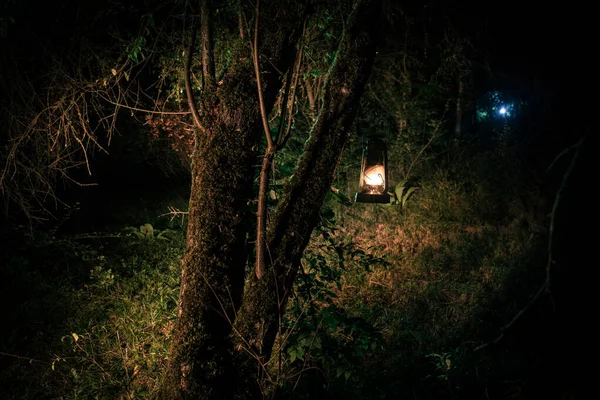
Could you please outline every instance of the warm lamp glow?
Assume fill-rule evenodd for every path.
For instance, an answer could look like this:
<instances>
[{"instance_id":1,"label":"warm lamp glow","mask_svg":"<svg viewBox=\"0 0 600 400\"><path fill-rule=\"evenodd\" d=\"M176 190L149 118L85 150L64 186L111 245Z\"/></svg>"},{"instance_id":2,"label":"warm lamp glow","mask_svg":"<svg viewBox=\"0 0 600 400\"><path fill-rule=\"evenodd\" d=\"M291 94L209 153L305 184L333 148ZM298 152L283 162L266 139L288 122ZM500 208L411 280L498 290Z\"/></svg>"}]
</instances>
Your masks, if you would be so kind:
<instances>
[{"instance_id":1,"label":"warm lamp glow","mask_svg":"<svg viewBox=\"0 0 600 400\"><path fill-rule=\"evenodd\" d=\"M361 172L359 185L360 189L355 196L355 202L376 203L390 203L390 197L386 190L387 186L387 172L386 168L387 158L387 148L384 141L378 139L370 139L367 146L363 147L363 155Z\"/></svg>"},{"instance_id":2,"label":"warm lamp glow","mask_svg":"<svg viewBox=\"0 0 600 400\"><path fill-rule=\"evenodd\" d=\"M371 186L375 186L384 185L384 177L385 171L383 165L376 165L367 169L364 173L364 184Z\"/></svg>"}]
</instances>

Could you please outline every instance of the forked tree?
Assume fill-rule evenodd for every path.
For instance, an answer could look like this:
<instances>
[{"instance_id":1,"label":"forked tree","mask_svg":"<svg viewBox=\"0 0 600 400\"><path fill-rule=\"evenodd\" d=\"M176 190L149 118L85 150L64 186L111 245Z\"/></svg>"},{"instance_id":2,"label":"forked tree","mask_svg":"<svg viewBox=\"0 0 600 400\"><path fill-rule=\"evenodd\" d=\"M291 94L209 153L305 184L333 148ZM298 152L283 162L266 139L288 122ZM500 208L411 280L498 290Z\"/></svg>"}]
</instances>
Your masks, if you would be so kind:
<instances>
[{"instance_id":1,"label":"forked tree","mask_svg":"<svg viewBox=\"0 0 600 400\"><path fill-rule=\"evenodd\" d=\"M278 333L280 320L291 292L303 252L318 221L320 210L333 181L336 168L349 137L352 123L374 60L382 5L380 0L356 0L344 24L344 30L321 95L322 106L293 176L286 185L281 200L268 217L266 207L259 208L257 225L248 205L251 200L264 196L268 183L267 168L282 139L271 138L265 116L270 114L279 92L288 92L291 79L283 79L294 74L303 24L308 12L304 3L273 1L262 1L247 12L250 35L233 50L232 63L218 83L212 65L211 9L207 1L201 3L201 34L204 88L200 100L195 102L188 77L187 84L189 106L193 113L197 134L192 163L192 180L186 248L182 263L182 278L177 321L173 333L169 363L160 392L161 399L253 398L260 396L260 387ZM261 155L265 158L261 174L260 194L254 191L255 163ZM268 146L264 154L259 153L261 139L266 134ZM189 47L186 56L191 59L193 46ZM191 62L186 62L187 76ZM249 258L250 253L263 255Z\"/></svg>"}]
</instances>

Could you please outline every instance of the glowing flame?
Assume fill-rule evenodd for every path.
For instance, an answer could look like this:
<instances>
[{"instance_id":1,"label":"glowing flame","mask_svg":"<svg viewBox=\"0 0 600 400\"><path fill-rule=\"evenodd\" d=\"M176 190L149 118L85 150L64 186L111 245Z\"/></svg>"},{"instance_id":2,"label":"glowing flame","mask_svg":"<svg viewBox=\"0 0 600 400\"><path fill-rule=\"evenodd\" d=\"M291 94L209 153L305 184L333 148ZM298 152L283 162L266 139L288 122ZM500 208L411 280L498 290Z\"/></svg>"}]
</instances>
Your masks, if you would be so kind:
<instances>
[{"instance_id":1,"label":"glowing flame","mask_svg":"<svg viewBox=\"0 0 600 400\"><path fill-rule=\"evenodd\" d=\"M377 165L369 168L365 170L364 177L364 184L371 186L377 186L384 185L385 181L384 182L384 177L385 171L383 165Z\"/></svg>"}]
</instances>

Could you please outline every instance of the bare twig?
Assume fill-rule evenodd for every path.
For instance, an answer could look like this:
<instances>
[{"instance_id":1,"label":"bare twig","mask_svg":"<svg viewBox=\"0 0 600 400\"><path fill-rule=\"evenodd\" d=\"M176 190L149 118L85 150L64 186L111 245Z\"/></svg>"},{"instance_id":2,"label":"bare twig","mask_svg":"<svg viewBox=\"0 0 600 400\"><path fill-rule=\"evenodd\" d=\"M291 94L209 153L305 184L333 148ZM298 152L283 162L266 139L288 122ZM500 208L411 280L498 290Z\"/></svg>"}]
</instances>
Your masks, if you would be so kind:
<instances>
[{"instance_id":1,"label":"bare twig","mask_svg":"<svg viewBox=\"0 0 600 400\"><path fill-rule=\"evenodd\" d=\"M3 352L0 352L0 355L6 356L19 359L25 360L31 362L29 363L35 362L44 363L43 361L27 357L19 356L20 355L11 354Z\"/></svg>"},{"instance_id":2,"label":"bare twig","mask_svg":"<svg viewBox=\"0 0 600 400\"><path fill-rule=\"evenodd\" d=\"M546 277L544 282L525 307L518 312L511 320L511 321L500 329L501 333L496 339L476 347L474 351L480 350L491 345L497 344L504 336L505 332L517 321L534 305L544 292L551 294L551 269L554 264L553 253L553 239L556 215L558 209L560 198L566 187L568 179L574 168L579 154L579 150L585 139L585 137L566 150L571 150L575 149L575 153L568 168L563 177L560 187L556 194L552 209L550 216L549 237L547 250L548 254L548 258L546 266ZM558 155L561 156L566 152L564 151Z\"/></svg>"},{"instance_id":3,"label":"bare twig","mask_svg":"<svg viewBox=\"0 0 600 400\"><path fill-rule=\"evenodd\" d=\"M191 64L193 56L193 50L195 41L196 31L196 25L194 24L192 28L191 37L190 43L185 55L184 71L185 87L187 97L188 105L192 114L193 119L196 126L202 134L206 133L206 130L204 126L201 121L196 104L194 100L193 92L191 84L190 77Z\"/></svg>"},{"instance_id":4,"label":"bare twig","mask_svg":"<svg viewBox=\"0 0 600 400\"><path fill-rule=\"evenodd\" d=\"M583 138L579 140L579 141L563 150L556 156L547 169L546 172L550 171L557 161L563 156L570 151L576 148L581 145L585 138Z\"/></svg>"},{"instance_id":5,"label":"bare twig","mask_svg":"<svg viewBox=\"0 0 600 400\"><path fill-rule=\"evenodd\" d=\"M408 179L413 168L417 161L423 153L429 146L437 136L437 132L433 134L429 140L412 161L406 173L404 179Z\"/></svg>"},{"instance_id":6,"label":"bare twig","mask_svg":"<svg viewBox=\"0 0 600 400\"><path fill-rule=\"evenodd\" d=\"M170 212L159 215L159 217L170 216L171 216L171 221L173 221L177 216L181 216L182 220L182 224L183 224L185 216L190 214L186 211L182 211L172 206L168 206L169 211Z\"/></svg>"},{"instance_id":7,"label":"bare twig","mask_svg":"<svg viewBox=\"0 0 600 400\"><path fill-rule=\"evenodd\" d=\"M145 113L149 114L166 115L188 115L192 113L191 111L159 111L144 109L136 107L129 106L125 104L121 103L117 103L113 101L106 99L107 102L113 105L134 111L142 112Z\"/></svg>"}]
</instances>

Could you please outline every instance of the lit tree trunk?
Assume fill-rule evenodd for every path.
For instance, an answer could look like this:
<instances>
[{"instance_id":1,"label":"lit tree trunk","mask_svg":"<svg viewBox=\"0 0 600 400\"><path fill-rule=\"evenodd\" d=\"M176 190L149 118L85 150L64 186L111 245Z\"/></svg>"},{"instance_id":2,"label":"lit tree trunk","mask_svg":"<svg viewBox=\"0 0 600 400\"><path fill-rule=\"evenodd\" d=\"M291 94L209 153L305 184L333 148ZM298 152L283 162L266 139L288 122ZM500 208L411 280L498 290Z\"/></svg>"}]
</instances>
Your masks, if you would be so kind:
<instances>
[{"instance_id":1,"label":"lit tree trunk","mask_svg":"<svg viewBox=\"0 0 600 400\"><path fill-rule=\"evenodd\" d=\"M203 94L202 133L198 136L192 158L192 178L186 248L182 263L182 278L177 321L174 327L168 366L158 398L165 400L192 399L226 399L231 397L235 388L232 382L237 373L231 359L231 346L230 335L235 314L241 303L247 257L247 243L253 217L248 205L253 196L253 180L262 130L254 70L250 49L242 42L236 46L237 53L221 85L211 87ZM299 16L289 11L285 20L274 18L280 3L273 1L266 10L264 18L271 21L261 32L262 54L268 62L262 63L261 70L266 72L263 80L264 100L268 110L272 107L281 84L281 75L276 71L286 71L292 62L299 33ZM211 78L215 72L208 69L205 74ZM203 40L206 56L207 41Z\"/></svg>"},{"instance_id":2,"label":"lit tree trunk","mask_svg":"<svg viewBox=\"0 0 600 400\"><path fill-rule=\"evenodd\" d=\"M267 249L271 259L261 280L252 273L245 291L243 304L237 315L234 338L237 342L238 358L237 364L244 374L253 374L255 379L261 363L265 363L270 357L279 326L280 317L284 310L298 270L302 254L318 221L321 208L333 181L336 168L350 133L350 129L367 79L372 67L378 35L378 24L373 24L381 15L381 0L358 0L346 24L346 28L325 85L322 111L313 127L303 155L290 183L285 188L285 194L269 222L267 234Z\"/></svg>"}]
</instances>

